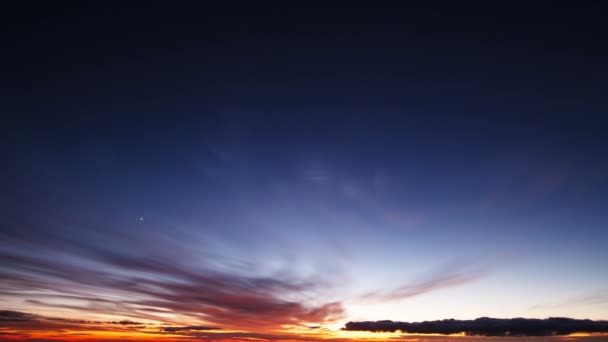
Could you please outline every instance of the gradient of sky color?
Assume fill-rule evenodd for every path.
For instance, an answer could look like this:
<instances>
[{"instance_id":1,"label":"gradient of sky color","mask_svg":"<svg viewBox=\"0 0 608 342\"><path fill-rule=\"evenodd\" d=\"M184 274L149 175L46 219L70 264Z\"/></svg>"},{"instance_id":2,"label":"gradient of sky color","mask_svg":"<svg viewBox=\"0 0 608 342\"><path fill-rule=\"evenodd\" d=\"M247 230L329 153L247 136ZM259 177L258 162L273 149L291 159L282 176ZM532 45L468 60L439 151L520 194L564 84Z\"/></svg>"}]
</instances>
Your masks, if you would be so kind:
<instances>
[{"instance_id":1,"label":"gradient of sky color","mask_svg":"<svg viewBox=\"0 0 608 342\"><path fill-rule=\"evenodd\" d=\"M3 138L8 164L2 171L0 250L0 309L36 316L0 316L0 333L10 338L107 339L158 337L223 338L254 337L283 340L302 338L377 338L372 334L339 331L347 321L382 320L420 321L453 318L501 317L608 319L608 210L608 171L606 127L606 45L600 11L594 8L468 8L445 4L394 10L355 8L347 16L340 7L323 9L261 7L232 9L69 7L16 9L6 45L9 49ZM168 332L166 326L217 327L223 331L197 329ZM107 322L141 322L135 326Z\"/></svg>"}]
</instances>

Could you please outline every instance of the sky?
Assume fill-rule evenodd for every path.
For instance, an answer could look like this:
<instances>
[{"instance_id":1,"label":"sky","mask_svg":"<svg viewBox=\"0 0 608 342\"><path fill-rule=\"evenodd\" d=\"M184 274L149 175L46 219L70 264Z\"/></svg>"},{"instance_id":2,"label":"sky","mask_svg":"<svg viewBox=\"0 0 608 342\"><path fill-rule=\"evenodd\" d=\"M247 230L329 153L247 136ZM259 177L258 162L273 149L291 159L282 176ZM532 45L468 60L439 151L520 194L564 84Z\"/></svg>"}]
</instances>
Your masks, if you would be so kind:
<instances>
[{"instance_id":1,"label":"sky","mask_svg":"<svg viewBox=\"0 0 608 342\"><path fill-rule=\"evenodd\" d=\"M549 317L595 320L602 329L537 335L533 341L606 341L608 330L608 215L607 104L605 92L608 78L605 12L596 2L568 8L544 1L531 6L442 2L404 4L400 7L285 4L260 3L241 5L172 4L26 3L5 6L2 34L2 154L6 163L0 171L0 339L42 341L230 341L253 340L284 341L446 341L505 341L487 332L483 317L496 318L501 325L521 317L549 324ZM375 332L364 323L360 332L348 328L347 322L416 322L454 319L471 329L449 335L441 328L429 334L403 331Z\"/></svg>"}]
</instances>

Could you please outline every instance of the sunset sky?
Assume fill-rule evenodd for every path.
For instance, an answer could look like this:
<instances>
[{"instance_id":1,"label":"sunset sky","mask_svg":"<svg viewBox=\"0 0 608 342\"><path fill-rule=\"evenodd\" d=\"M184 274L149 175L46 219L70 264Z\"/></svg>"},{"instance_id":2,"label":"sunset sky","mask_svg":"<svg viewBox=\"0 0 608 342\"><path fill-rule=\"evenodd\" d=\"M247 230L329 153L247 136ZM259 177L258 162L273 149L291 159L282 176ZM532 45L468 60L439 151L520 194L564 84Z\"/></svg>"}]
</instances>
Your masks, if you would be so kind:
<instances>
[{"instance_id":1,"label":"sunset sky","mask_svg":"<svg viewBox=\"0 0 608 342\"><path fill-rule=\"evenodd\" d=\"M0 340L57 341L317 341L513 341L519 338L490 336L498 324L507 324L497 335L533 335L528 324L549 324L531 341L608 341L608 141L607 128L608 46L604 11L598 7L505 7L481 7L459 2L406 3L408 7L308 7L255 3L217 7L183 7L179 4L107 6L100 2L42 3L3 8L2 153L6 164L0 172ZM442 320L424 334L405 322L393 332L372 332L373 321L417 322ZM448 323L458 325L458 333L446 333ZM357 331L347 322L362 322ZM576 320L545 320L553 316Z\"/></svg>"}]
</instances>

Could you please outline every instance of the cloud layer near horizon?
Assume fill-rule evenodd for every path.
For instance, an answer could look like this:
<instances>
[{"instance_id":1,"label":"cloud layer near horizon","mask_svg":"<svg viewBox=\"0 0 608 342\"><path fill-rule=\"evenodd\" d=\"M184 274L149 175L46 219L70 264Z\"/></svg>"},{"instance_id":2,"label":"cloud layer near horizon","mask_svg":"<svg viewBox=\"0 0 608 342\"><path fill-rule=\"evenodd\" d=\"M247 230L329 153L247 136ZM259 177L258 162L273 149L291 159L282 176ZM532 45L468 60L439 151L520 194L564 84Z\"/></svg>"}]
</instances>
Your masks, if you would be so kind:
<instances>
[{"instance_id":1,"label":"cloud layer near horizon","mask_svg":"<svg viewBox=\"0 0 608 342\"><path fill-rule=\"evenodd\" d=\"M453 319L418 322L396 322L388 320L380 321L349 322L345 325L344 330L351 331L392 332L400 331L415 334L453 334L464 333L469 336L543 336L566 335L574 333L608 333L608 321L598 321L564 318L532 319L522 318L502 319L483 317L473 320L457 320Z\"/></svg>"},{"instance_id":2,"label":"cloud layer near horizon","mask_svg":"<svg viewBox=\"0 0 608 342\"><path fill-rule=\"evenodd\" d=\"M98 250L96 255L80 262L95 263L96 267L85 267L56 259L44 259L31 256L0 252L0 258L6 262L0 269L0 276L3 280L0 293L17 299L22 298L24 311L44 309L46 313L50 309L71 313L69 317L109 317L104 321L116 325L135 325L139 323L126 318L154 322L162 322L174 325L190 321L190 331L203 326L236 329L253 329L260 332L287 324L321 323L341 317L343 309L339 302L312 303L303 299L303 295L314 293L322 287L323 281L318 279L301 279L285 274L281 274L257 277L234 272L205 269L194 269L149 256L139 256L126 253L114 253ZM21 319L28 322L32 317L24 315L10 315L11 322Z\"/></svg>"}]
</instances>

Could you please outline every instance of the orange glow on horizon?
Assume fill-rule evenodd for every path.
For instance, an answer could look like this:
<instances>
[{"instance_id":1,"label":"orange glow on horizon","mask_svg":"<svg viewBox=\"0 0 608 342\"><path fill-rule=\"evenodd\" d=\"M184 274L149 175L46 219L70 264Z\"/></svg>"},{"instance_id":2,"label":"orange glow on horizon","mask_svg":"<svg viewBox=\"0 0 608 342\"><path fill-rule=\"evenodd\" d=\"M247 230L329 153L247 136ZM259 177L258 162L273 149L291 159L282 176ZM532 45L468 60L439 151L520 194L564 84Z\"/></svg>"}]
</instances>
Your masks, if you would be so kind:
<instances>
[{"instance_id":1,"label":"orange glow on horizon","mask_svg":"<svg viewBox=\"0 0 608 342\"><path fill-rule=\"evenodd\" d=\"M97 341L101 340L108 341L164 341L168 342L190 340L202 340L235 341L254 340L267 341L271 339L263 337L264 333L257 332L261 337L255 337L256 332L233 331L220 330L213 332L205 332L207 337L199 339L196 335L192 336L185 334L160 332L160 329L144 329L136 331L126 331L122 330L114 331L91 330L33 331L27 333L23 330L0 328L0 335L9 340L21 340L40 339L62 341ZM321 330L309 332L301 331L283 332L276 341L305 341L324 340L347 341L442 341L456 338L460 340L471 340L480 341L484 340L493 341L500 338L503 342L504 337L467 336L463 333L446 335L438 334L411 334L400 332L376 332L333 330ZM603 337L608 337L608 334L596 333L574 333L566 336L554 336L534 337L533 341L566 340L582 340L586 338ZM253 336L242 336L238 334L249 334ZM217 339L212 338L215 334L219 335Z\"/></svg>"}]
</instances>

